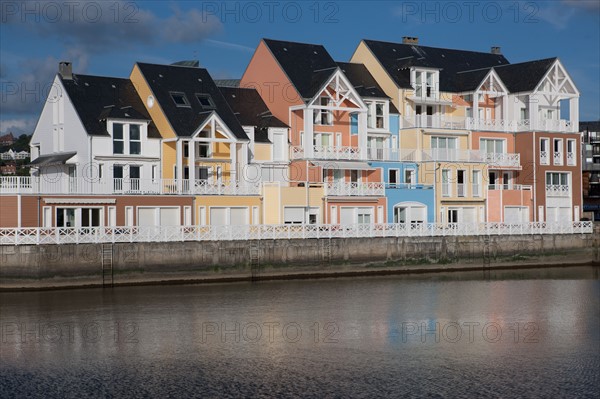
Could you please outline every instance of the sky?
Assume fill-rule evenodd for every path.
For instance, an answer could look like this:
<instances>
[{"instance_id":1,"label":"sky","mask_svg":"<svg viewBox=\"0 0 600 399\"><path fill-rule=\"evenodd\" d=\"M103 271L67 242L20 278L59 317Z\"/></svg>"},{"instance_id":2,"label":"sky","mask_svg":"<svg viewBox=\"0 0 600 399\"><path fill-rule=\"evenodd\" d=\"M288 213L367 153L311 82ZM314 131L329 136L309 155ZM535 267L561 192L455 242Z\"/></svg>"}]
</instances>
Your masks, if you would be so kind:
<instances>
[{"instance_id":1,"label":"sky","mask_svg":"<svg viewBox=\"0 0 600 399\"><path fill-rule=\"evenodd\" d=\"M106 76L127 77L136 61L168 64L183 60L199 60L202 67L207 68L214 79L240 78L261 38L266 38L322 44L337 61L348 61L361 39L401 42L403 36L418 37L420 45L489 52L491 46L500 46L502 53L512 63L559 56L580 91L580 120L600 120L600 1L572 0L526 1L286 1L176 1L76 0L16 1L0 0L0 134L10 131L16 134L33 132L59 61L72 61L74 73Z\"/></svg>"}]
</instances>

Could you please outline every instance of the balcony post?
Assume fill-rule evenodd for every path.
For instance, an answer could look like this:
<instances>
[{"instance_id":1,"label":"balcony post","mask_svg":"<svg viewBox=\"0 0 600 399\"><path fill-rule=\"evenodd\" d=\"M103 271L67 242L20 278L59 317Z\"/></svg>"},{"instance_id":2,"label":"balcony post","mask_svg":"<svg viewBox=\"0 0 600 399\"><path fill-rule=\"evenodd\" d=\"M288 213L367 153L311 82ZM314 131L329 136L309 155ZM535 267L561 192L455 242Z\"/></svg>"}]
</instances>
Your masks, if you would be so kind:
<instances>
[{"instance_id":1,"label":"balcony post","mask_svg":"<svg viewBox=\"0 0 600 399\"><path fill-rule=\"evenodd\" d=\"M367 126L367 110L359 112L358 117L358 129L359 147L360 155L359 159L364 160L368 160L368 153L367 146L368 148Z\"/></svg>"},{"instance_id":2,"label":"balcony post","mask_svg":"<svg viewBox=\"0 0 600 399\"><path fill-rule=\"evenodd\" d=\"M189 174L188 189L189 193L192 193L195 186L195 182L196 178L195 173L195 146L196 142L192 139L192 140L188 142L188 162Z\"/></svg>"},{"instance_id":3,"label":"balcony post","mask_svg":"<svg viewBox=\"0 0 600 399\"><path fill-rule=\"evenodd\" d=\"M473 95L473 105L472 109L473 115L473 122L471 128L474 129L478 129L479 127L479 111L478 113L479 106L478 95L478 91L475 91Z\"/></svg>"},{"instance_id":4,"label":"balcony post","mask_svg":"<svg viewBox=\"0 0 600 399\"><path fill-rule=\"evenodd\" d=\"M176 173L173 177L176 179L176 183L177 193L181 193L182 188L182 184L183 170L182 172L183 164L183 159L182 142L179 138L176 142Z\"/></svg>"},{"instance_id":5,"label":"balcony post","mask_svg":"<svg viewBox=\"0 0 600 399\"><path fill-rule=\"evenodd\" d=\"M529 117L530 123L529 130L533 131L538 129L538 100L535 96L530 94L528 97Z\"/></svg>"},{"instance_id":6,"label":"balcony post","mask_svg":"<svg viewBox=\"0 0 600 399\"><path fill-rule=\"evenodd\" d=\"M314 132L313 128L314 114L314 110L310 108L305 108L303 111L304 133L304 141L303 146L304 154L304 158L310 159L313 158L314 151Z\"/></svg>"}]
</instances>

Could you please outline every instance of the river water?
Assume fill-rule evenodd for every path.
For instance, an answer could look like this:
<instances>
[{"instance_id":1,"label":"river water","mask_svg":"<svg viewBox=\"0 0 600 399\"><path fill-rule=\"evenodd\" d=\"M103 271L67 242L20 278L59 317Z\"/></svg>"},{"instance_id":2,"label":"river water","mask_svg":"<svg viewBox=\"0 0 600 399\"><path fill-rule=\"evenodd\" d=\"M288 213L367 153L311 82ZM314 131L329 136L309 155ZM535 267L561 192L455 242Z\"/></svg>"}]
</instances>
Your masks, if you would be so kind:
<instances>
[{"instance_id":1,"label":"river water","mask_svg":"<svg viewBox=\"0 0 600 399\"><path fill-rule=\"evenodd\" d=\"M216 397L504 397L599 397L600 351L600 286L597 267L571 267L540 270L492 272L488 275L478 272L406 276L221 284L127 287L0 294L2 336L0 371L1 397Z\"/></svg>"}]
</instances>

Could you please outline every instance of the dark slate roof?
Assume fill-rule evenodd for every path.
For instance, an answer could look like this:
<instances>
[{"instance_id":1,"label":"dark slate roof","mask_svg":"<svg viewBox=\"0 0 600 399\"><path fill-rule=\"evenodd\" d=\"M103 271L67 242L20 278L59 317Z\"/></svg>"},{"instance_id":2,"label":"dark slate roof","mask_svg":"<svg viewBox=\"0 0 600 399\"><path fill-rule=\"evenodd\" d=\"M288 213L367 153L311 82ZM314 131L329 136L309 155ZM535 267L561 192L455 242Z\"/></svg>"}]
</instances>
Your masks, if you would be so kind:
<instances>
[{"instance_id":1,"label":"dark slate roof","mask_svg":"<svg viewBox=\"0 0 600 399\"><path fill-rule=\"evenodd\" d=\"M68 160L77 154L77 152L65 152L63 153L58 153L40 156L31 162L29 165L36 166L52 165L61 164L65 164L67 160Z\"/></svg>"},{"instance_id":2,"label":"dark slate roof","mask_svg":"<svg viewBox=\"0 0 600 399\"><path fill-rule=\"evenodd\" d=\"M215 79L214 81L217 86L222 87L240 87L240 83L241 79Z\"/></svg>"},{"instance_id":3,"label":"dark slate roof","mask_svg":"<svg viewBox=\"0 0 600 399\"><path fill-rule=\"evenodd\" d=\"M267 135L267 131L269 127L282 128L290 127L275 117L274 117L256 90L252 88L244 88L218 87L239 121L242 126L251 126L256 128L255 137L255 142L269 142Z\"/></svg>"},{"instance_id":4,"label":"dark slate roof","mask_svg":"<svg viewBox=\"0 0 600 399\"><path fill-rule=\"evenodd\" d=\"M463 90L456 85L455 78L458 71L469 71L505 65L509 63L503 55L499 54L440 48L416 45L385 42L369 40L364 40L364 42L398 86L402 88L410 88L410 67L417 66L441 69L440 78L440 90L450 92L458 92Z\"/></svg>"},{"instance_id":5,"label":"dark slate roof","mask_svg":"<svg viewBox=\"0 0 600 399\"><path fill-rule=\"evenodd\" d=\"M336 62L342 71L354 87L358 94L362 97L384 98L389 99L389 98L381 88L368 70L363 64L358 63Z\"/></svg>"},{"instance_id":6,"label":"dark slate roof","mask_svg":"<svg viewBox=\"0 0 600 399\"><path fill-rule=\"evenodd\" d=\"M189 137L197 130L200 125L208 119L212 112L216 112L223 121L238 139L248 140L247 136L230 107L206 69L202 68L168 65L162 65L142 63L137 63L140 70L175 132L178 136ZM184 93L188 100L190 107L177 107L171 96L172 92ZM202 94L210 96L215 105L215 109L204 108L196 98L196 94Z\"/></svg>"},{"instance_id":7,"label":"dark slate roof","mask_svg":"<svg viewBox=\"0 0 600 399\"><path fill-rule=\"evenodd\" d=\"M455 82L455 86L458 91L473 91L479 87L483 80L487 75L490 72L491 68L484 68L476 70L461 72L456 73L454 78Z\"/></svg>"},{"instance_id":8,"label":"dark slate roof","mask_svg":"<svg viewBox=\"0 0 600 399\"><path fill-rule=\"evenodd\" d=\"M157 138L161 137L136 91L133 85L129 79L73 74L73 79L64 79L58 74L71 101L88 134L97 136L108 135L106 124L106 118L114 118L150 121L148 128L148 137Z\"/></svg>"},{"instance_id":9,"label":"dark slate roof","mask_svg":"<svg viewBox=\"0 0 600 399\"><path fill-rule=\"evenodd\" d=\"M522 92L526 92L534 90L552 65L556 62L557 57L507 65L498 67L494 67L500 78L507 88L511 93Z\"/></svg>"},{"instance_id":10,"label":"dark slate roof","mask_svg":"<svg viewBox=\"0 0 600 399\"><path fill-rule=\"evenodd\" d=\"M382 98L389 99L389 98L368 70L365 65L360 63L338 62L337 63L339 67L354 87L354 88L361 97L368 98ZM398 111L391 101L389 104L390 109L390 113L397 115Z\"/></svg>"},{"instance_id":11,"label":"dark slate roof","mask_svg":"<svg viewBox=\"0 0 600 399\"><path fill-rule=\"evenodd\" d=\"M318 93L318 91L333 74L337 69L337 64L323 46L319 45L275 40L269 39L263 39L263 40L285 73L303 99L313 99Z\"/></svg>"}]
</instances>

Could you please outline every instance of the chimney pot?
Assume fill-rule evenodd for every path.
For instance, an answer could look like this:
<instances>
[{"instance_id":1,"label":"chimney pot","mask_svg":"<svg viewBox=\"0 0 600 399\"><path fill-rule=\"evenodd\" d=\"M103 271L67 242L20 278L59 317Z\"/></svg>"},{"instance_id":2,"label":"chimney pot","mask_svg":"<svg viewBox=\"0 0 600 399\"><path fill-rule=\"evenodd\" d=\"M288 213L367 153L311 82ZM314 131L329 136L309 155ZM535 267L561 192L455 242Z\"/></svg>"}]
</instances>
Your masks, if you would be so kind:
<instances>
[{"instance_id":1,"label":"chimney pot","mask_svg":"<svg viewBox=\"0 0 600 399\"><path fill-rule=\"evenodd\" d=\"M402 39L402 43L405 44L409 44L418 45L419 43L419 38L417 37L412 37L404 36Z\"/></svg>"},{"instance_id":2,"label":"chimney pot","mask_svg":"<svg viewBox=\"0 0 600 399\"><path fill-rule=\"evenodd\" d=\"M491 53L494 54L501 54L501 48L496 46L492 46L494 47L491 47Z\"/></svg>"},{"instance_id":3,"label":"chimney pot","mask_svg":"<svg viewBox=\"0 0 600 399\"><path fill-rule=\"evenodd\" d=\"M64 61L59 63L59 73L63 79L68 80L72 80L73 76L72 71L72 64L73 63Z\"/></svg>"}]
</instances>

